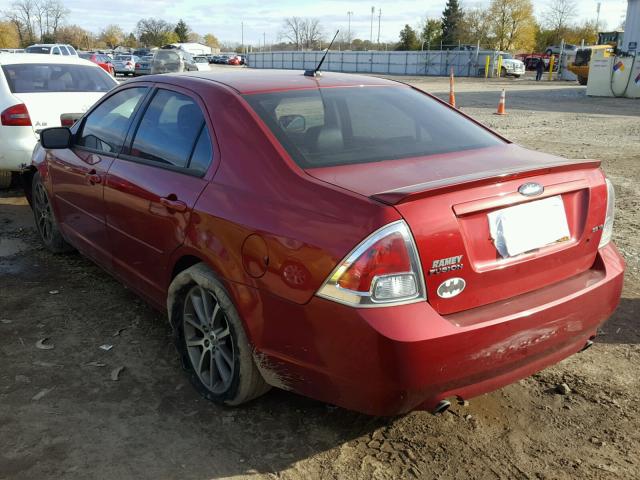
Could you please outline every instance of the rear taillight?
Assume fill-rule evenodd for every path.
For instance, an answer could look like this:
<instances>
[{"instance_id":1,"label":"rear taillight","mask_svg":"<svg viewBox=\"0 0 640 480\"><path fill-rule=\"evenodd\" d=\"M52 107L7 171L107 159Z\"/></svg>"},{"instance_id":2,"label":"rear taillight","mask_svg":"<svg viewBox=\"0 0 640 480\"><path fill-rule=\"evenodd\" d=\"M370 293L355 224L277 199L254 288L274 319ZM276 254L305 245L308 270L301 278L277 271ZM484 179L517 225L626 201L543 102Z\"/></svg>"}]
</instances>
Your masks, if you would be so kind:
<instances>
[{"instance_id":1,"label":"rear taillight","mask_svg":"<svg viewBox=\"0 0 640 480\"><path fill-rule=\"evenodd\" d=\"M27 108L25 104L18 104L5 109L0 115L0 121L3 126L32 126L31 120Z\"/></svg>"},{"instance_id":2,"label":"rear taillight","mask_svg":"<svg viewBox=\"0 0 640 480\"><path fill-rule=\"evenodd\" d=\"M139 69L140 68L140 64L138 63L137 63L134 65L136 66L134 67Z\"/></svg>"},{"instance_id":3,"label":"rear taillight","mask_svg":"<svg viewBox=\"0 0 640 480\"><path fill-rule=\"evenodd\" d=\"M606 179L607 193L607 205L605 221L603 227L601 239L599 244L599 248L606 246L610 241L612 237L612 233L614 220L615 206L615 193L613 185L609 179Z\"/></svg>"},{"instance_id":4,"label":"rear taillight","mask_svg":"<svg viewBox=\"0 0 640 480\"><path fill-rule=\"evenodd\" d=\"M66 114L61 114L60 119L61 126L66 127L71 127L75 124L76 119Z\"/></svg>"},{"instance_id":5,"label":"rear taillight","mask_svg":"<svg viewBox=\"0 0 640 480\"><path fill-rule=\"evenodd\" d=\"M352 251L334 270L317 293L318 296L349 305L361 307L383 306L396 303L403 303L426 300L426 296L423 276L416 247L409 229L404 221L397 221L386 226L373 233Z\"/></svg>"}]
</instances>

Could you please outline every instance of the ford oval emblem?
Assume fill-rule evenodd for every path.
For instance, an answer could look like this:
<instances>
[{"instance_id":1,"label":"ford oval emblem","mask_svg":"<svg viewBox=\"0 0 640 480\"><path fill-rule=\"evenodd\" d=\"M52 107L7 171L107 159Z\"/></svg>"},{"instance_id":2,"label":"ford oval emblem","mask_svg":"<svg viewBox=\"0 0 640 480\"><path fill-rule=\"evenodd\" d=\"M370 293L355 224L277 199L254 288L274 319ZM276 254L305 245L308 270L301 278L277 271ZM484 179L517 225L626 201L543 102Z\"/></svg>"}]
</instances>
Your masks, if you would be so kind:
<instances>
[{"instance_id":1,"label":"ford oval emblem","mask_svg":"<svg viewBox=\"0 0 640 480\"><path fill-rule=\"evenodd\" d=\"M464 279L457 277L451 278L441 283L437 290L438 296L445 299L454 297L460 294L464 290L466 283Z\"/></svg>"},{"instance_id":2,"label":"ford oval emblem","mask_svg":"<svg viewBox=\"0 0 640 480\"><path fill-rule=\"evenodd\" d=\"M539 195L544 192L544 187L538 183L532 182L527 183L523 184L518 188L518 192L523 195L528 196L535 196Z\"/></svg>"}]
</instances>

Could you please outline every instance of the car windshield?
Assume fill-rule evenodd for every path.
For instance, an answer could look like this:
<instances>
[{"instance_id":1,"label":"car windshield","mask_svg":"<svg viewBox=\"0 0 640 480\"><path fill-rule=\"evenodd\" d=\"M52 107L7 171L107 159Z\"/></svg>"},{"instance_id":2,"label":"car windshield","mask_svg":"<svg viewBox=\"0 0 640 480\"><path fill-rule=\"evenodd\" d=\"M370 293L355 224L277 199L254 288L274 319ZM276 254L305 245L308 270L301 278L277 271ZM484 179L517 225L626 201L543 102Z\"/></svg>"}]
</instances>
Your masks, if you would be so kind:
<instances>
[{"instance_id":1,"label":"car windshield","mask_svg":"<svg viewBox=\"0 0 640 480\"><path fill-rule=\"evenodd\" d=\"M131 56L126 56L120 55L115 57L115 60L120 61L127 61L131 60Z\"/></svg>"},{"instance_id":2,"label":"car windshield","mask_svg":"<svg viewBox=\"0 0 640 480\"><path fill-rule=\"evenodd\" d=\"M169 50L160 50L155 54L154 59L155 60L175 62L179 62L179 54L173 51Z\"/></svg>"},{"instance_id":3,"label":"car windshield","mask_svg":"<svg viewBox=\"0 0 640 480\"><path fill-rule=\"evenodd\" d=\"M514 58L512 54L506 53L504 53L500 55L504 58L502 59L512 59Z\"/></svg>"},{"instance_id":4,"label":"car windshield","mask_svg":"<svg viewBox=\"0 0 640 480\"><path fill-rule=\"evenodd\" d=\"M91 58L91 54L85 53L79 53L79 56L80 58L90 60Z\"/></svg>"},{"instance_id":5,"label":"car windshield","mask_svg":"<svg viewBox=\"0 0 640 480\"><path fill-rule=\"evenodd\" d=\"M25 49L26 53L49 54L51 51L51 47L47 46L32 46Z\"/></svg>"},{"instance_id":6,"label":"car windshield","mask_svg":"<svg viewBox=\"0 0 640 480\"><path fill-rule=\"evenodd\" d=\"M2 66L3 71L10 89L11 93L69 92L105 92L113 88L115 84L112 78L100 68L80 65L52 64L11 64Z\"/></svg>"},{"instance_id":7,"label":"car windshield","mask_svg":"<svg viewBox=\"0 0 640 480\"><path fill-rule=\"evenodd\" d=\"M429 155L487 147L503 143L501 139L438 101L411 88L400 86L390 87L333 88L245 95L244 97L267 125L297 164L303 168L311 168L372 162Z\"/></svg>"},{"instance_id":8,"label":"car windshield","mask_svg":"<svg viewBox=\"0 0 640 480\"><path fill-rule=\"evenodd\" d=\"M203 57L194 57L195 64L196 63L208 63L208 62L207 58Z\"/></svg>"}]
</instances>

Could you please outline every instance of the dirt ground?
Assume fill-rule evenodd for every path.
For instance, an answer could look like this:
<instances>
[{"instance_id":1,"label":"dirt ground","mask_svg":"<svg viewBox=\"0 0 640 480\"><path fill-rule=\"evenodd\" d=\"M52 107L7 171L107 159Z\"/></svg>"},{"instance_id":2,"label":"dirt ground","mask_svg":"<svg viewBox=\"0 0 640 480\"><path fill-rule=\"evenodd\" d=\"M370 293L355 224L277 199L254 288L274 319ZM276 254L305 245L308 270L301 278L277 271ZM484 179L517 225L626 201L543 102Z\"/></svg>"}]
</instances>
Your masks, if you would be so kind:
<instances>
[{"instance_id":1,"label":"dirt ground","mask_svg":"<svg viewBox=\"0 0 640 480\"><path fill-rule=\"evenodd\" d=\"M515 141L532 148L574 158L601 158L618 194L614 239L629 264L620 307L603 329L594 347L534 376L496 392L471 400L468 406L456 405L442 417L419 411L395 418L371 418L276 390L240 409L219 408L200 398L185 379L172 344L167 320L91 263L77 254L54 256L41 249L29 210L18 189L0 194L0 479L103 479L137 478L203 480L213 478L333 478L640 479L640 227L640 101L587 98L584 89L573 84L504 80L498 81L458 80L457 101L464 111ZM447 90L447 79L401 78L443 96ZM492 116L502 87L507 88L507 117ZM564 381L573 391L567 395L556 394L554 387ZM38 349L35 342L46 337L51 349ZM113 369L124 367L117 382L110 379ZM114 346L109 352L98 348L106 343Z\"/></svg>"}]
</instances>

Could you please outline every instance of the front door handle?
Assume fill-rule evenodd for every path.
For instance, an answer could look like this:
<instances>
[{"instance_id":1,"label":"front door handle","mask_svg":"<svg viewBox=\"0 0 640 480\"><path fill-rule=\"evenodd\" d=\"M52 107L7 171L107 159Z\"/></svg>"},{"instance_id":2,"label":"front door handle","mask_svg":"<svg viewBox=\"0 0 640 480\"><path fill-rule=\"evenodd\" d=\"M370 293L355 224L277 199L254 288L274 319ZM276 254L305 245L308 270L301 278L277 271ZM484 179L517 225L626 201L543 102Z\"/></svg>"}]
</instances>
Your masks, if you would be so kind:
<instances>
[{"instance_id":1,"label":"front door handle","mask_svg":"<svg viewBox=\"0 0 640 480\"><path fill-rule=\"evenodd\" d=\"M177 199L174 194L167 197L161 197L159 202L169 210L181 213L185 212L187 210L187 206L184 202Z\"/></svg>"},{"instance_id":2,"label":"front door handle","mask_svg":"<svg viewBox=\"0 0 640 480\"><path fill-rule=\"evenodd\" d=\"M86 178L91 185L100 184L102 181L102 177L95 171L97 170L92 170L84 176L86 177Z\"/></svg>"}]
</instances>

